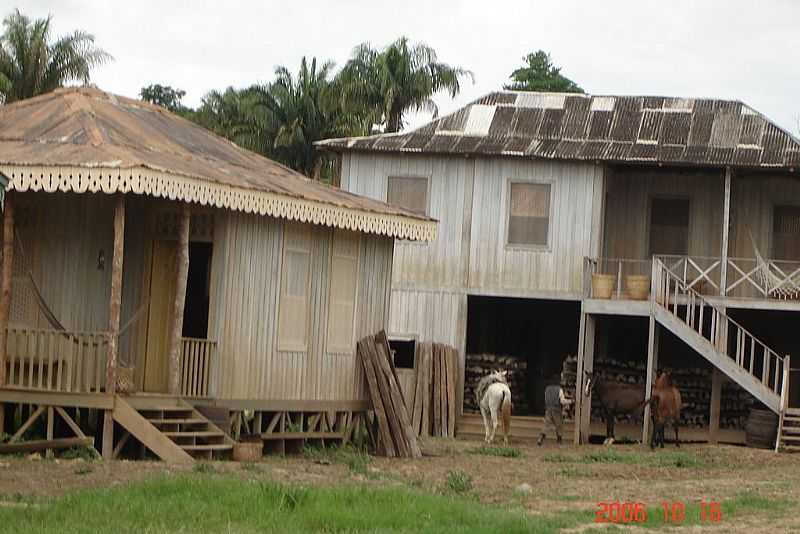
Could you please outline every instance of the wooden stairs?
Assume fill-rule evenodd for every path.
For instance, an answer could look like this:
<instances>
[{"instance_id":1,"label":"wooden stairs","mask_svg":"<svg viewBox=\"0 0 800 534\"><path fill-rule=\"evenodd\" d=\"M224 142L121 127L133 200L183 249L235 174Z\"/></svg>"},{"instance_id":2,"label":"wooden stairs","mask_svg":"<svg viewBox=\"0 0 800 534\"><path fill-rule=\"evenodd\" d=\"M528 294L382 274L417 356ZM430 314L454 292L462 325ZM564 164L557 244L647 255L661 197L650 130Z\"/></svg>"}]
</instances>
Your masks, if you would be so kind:
<instances>
[{"instance_id":1,"label":"wooden stairs","mask_svg":"<svg viewBox=\"0 0 800 534\"><path fill-rule=\"evenodd\" d=\"M652 311L654 319L688 345L728 377L742 387L768 408L779 415L779 443L783 434L783 424L796 421L800 424L800 413L795 416L789 415L788 402L788 388L790 364L789 356L781 356L732 319L720 308L711 304L701 295L689 287L659 260L655 258L652 300ZM798 427L796 443L800 446L800 427Z\"/></svg>"},{"instance_id":2,"label":"wooden stairs","mask_svg":"<svg viewBox=\"0 0 800 534\"><path fill-rule=\"evenodd\" d=\"M114 420L162 460L173 463L189 463L196 459L211 459L231 450L234 442L228 435L189 404L179 399L141 398L132 397L126 398L118 396L115 400L113 415Z\"/></svg>"},{"instance_id":3,"label":"wooden stairs","mask_svg":"<svg viewBox=\"0 0 800 534\"><path fill-rule=\"evenodd\" d=\"M787 408L784 413L781 421L779 425L779 434L778 438L777 449L793 452L800 452L800 408Z\"/></svg>"}]
</instances>

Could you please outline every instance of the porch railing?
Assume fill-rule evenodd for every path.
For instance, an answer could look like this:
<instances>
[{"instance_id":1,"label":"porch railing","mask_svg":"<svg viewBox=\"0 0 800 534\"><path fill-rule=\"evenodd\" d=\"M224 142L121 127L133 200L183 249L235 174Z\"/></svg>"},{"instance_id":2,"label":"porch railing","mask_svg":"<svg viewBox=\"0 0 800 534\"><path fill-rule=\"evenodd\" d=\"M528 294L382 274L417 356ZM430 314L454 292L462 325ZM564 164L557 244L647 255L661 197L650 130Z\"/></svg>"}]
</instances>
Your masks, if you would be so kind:
<instances>
[{"instance_id":1,"label":"porch railing","mask_svg":"<svg viewBox=\"0 0 800 534\"><path fill-rule=\"evenodd\" d=\"M181 369L181 395L185 397L208 397L214 362L216 355L216 341L196 338L182 338Z\"/></svg>"},{"instance_id":2,"label":"porch railing","mask_svg":"<svg viewBox=\"0 0 800 534\"><path fill-rule=\"evenodd\" d=\"M73 332L45 329L9 327L7 343L7 386L41 390L67 392L99 392L105 388L109 335L104 332Z\"/></svg>"},{"instance_id":3,"label":"porch railing","mask_svg":"<svg viewBox=\"0 0 800 534\"><path fill-rule=\"evenodd\" d=\"M593 294L592 275L597 274L605 274L613 277L613 289L612 298L619 299L624 299L628 298L628 294L626 290L626 281L629 276L650 276L652 269L652 262L649 260L643 260L612 258L585 258L584 273L584 296L591 298L596 297Z\"/></svg>"}]
</instances>

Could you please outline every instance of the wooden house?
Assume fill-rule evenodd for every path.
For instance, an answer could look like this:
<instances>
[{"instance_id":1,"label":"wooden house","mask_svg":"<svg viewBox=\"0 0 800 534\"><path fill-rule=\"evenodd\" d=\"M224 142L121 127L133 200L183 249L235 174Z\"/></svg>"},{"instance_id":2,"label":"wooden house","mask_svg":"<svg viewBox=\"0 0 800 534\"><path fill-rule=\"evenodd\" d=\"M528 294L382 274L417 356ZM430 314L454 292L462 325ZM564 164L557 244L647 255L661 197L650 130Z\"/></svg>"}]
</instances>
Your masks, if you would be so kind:
<instances>
[{"instance_id":1,"label":"wooden house","mask_svg":"<svg viewBox=\"0 0 800 534\"><path fill-rule=\"evenodd\" d=\"M85 417L94 417L104 456L115 456L130 443L140 442L163 459L182 461L231 447L231 439L203 415L215 407L234 414L253 413L247 429L280 446L292 439L343 439L367 406L362 376L354 355L356 339L383 328L387 318L394 239L429 241L435 237L436 223L428 217L313 181L275 162L249 152L162 108L89 88L71 88L0 107L0 174L9 180L3 224L2 297L0 301L0 404L0 423L17 439L44 413L48 440L65 424L81 437L86 433ZM19 407L38 406L29 419L19 420Z\"/></svg>"},{"instance_id":2,"label":"wooden house","mask_svg":"<svg viewBox=\"0 0 800 534\"><path fill-rule=\"evenodd\" d=\"M541 415L544 384L566 373L565 356L578 355L571 373L577 407L576 441L589 439L591 401L583 392L586 374L594 370L594 356L632 362L649 392L654 371L661 366L705 380L686 388L697 390L693 410L705 403L692 434L700 439L740 439L719 429L722 382L752 400L784 416L788 398L800 403L797 386L788 391L789 354L800 348L791 325L798 318L800 287L800 141L742 102L704 99L505 92L488 94L463 108L409 132L322 141L319 145L341 156L341 188L430 216L441 222L436 240L426 243L396 241L389 329L397 340L438 340L460 348L463 386L473 364L467 355L485 353L505 354L527 363L527 377L515 393L515 414L523 398L522 414ZM744 413L729 417L741 423Z\"/></svg>"}]
</instances>

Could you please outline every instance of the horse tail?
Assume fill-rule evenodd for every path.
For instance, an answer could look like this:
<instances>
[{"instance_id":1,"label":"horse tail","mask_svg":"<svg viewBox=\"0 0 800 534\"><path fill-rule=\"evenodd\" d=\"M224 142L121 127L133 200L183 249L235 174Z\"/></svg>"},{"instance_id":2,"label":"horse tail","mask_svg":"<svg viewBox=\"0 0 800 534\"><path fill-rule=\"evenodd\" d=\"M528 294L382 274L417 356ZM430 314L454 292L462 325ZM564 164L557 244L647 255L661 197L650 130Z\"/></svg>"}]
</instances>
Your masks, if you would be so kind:
<instances>
[{"instance_id":1,"label":"horse tail","mask_svg":"<svg viewBox=\"0 0 800 534\"><path fill-rule=\"evenodd\" d=\"M502 393L501 405L502 419L502 423L504 436L508 436L510 430L511 418L511 395L509 390L504 389Z\"/></svg>"}]
</instances>

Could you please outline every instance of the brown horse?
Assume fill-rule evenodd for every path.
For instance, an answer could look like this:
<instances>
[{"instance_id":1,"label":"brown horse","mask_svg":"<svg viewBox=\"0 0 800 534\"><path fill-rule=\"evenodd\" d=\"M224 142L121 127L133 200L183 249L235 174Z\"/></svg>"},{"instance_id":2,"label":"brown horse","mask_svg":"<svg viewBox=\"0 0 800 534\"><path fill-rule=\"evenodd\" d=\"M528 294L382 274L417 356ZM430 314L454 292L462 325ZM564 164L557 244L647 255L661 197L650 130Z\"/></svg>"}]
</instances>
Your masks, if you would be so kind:
<instances>
[{"instance_id":1,"label":"brown horse","mask_svg":"<svg viewBox=\"0 0 800 534\"><path fill-rule=\"evenodd\" d=\"M664 448L664 434L667 423L671 423L675 431L675 439L676 447L680 446L678 434L678 425L682 403L680 392L674 385L669 372L663 372L657 377L650 400L653 428L650 445L652 449L659 445Z\"/></svg>"},{"instance_id":2,"label":"brown horse","mask_svg":"<svg viewBox=\"0 0 800 534\"><path fill-rule=\"evenodd\" d=\"M588 397L594 390L603 409L607 430L606 442L614 439L614 428L616 416L635 413L642 409L646 403L644 387L639 385L613 381L607 381L598 375L586 372L587 380L584 394Z\"/></svg>"}]
</instances>

